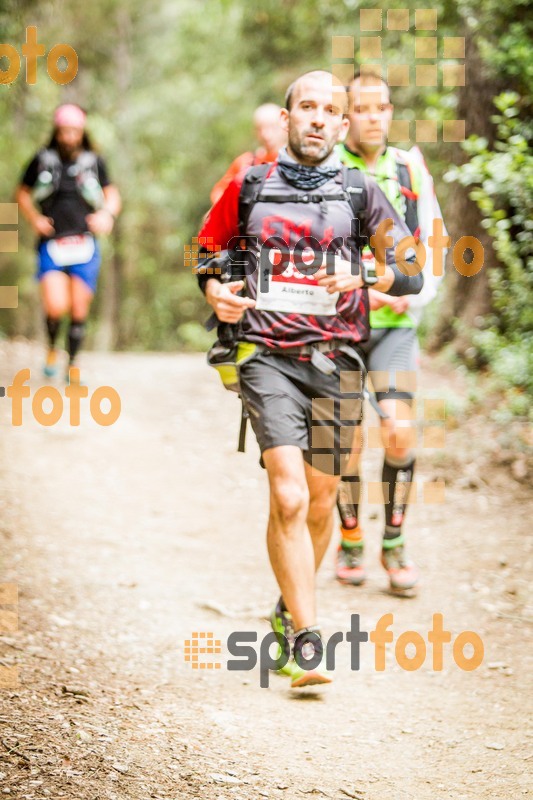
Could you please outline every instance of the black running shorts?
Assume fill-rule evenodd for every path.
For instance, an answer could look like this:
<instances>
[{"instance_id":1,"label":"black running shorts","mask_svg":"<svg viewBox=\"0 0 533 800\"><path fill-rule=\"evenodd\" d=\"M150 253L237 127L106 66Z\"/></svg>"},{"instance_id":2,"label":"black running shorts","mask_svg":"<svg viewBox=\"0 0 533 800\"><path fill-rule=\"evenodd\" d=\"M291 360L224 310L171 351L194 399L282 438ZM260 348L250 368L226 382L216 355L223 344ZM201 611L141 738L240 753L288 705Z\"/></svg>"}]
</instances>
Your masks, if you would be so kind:
<instances>
[{"instance_id":1,"label":"black running shorts","mask_svg":"<svg viewBox=\"0 0 533 800\"><path fill-rule=\"evenodd\" d=\"M362 377L359 365L351 356L334 350L329 363L336 365L332 375L326 375L308 360L301 360L297 355L281 355L270 351L259 353L239 367L241 394L261 451L284 445L295 445L303 451L304 460L315 469L329 475L342 475L353 444L355 429L362 423Z\"/></svg>"}]
</instances>

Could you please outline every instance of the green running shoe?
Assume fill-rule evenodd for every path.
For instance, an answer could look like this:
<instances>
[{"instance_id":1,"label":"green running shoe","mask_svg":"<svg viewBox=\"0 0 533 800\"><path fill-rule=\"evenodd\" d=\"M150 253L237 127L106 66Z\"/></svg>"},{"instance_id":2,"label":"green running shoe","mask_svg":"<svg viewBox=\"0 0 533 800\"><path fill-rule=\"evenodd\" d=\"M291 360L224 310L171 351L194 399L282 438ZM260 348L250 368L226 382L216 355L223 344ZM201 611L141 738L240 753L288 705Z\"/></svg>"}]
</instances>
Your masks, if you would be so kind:
<instances>
[{"instance_id":1,"label":"green running shoe","mask_svg":"<svg viewBox=\"0 0 533 800\"><path fill-rule=\"evenodd\" d=\"M384 546L382 550L381 562L389 577L390 587L391 591L396 592L403 592L407 590L414 590L418 583L419 579L419 572L416 566L407 556L403 543L391 547Z\"/></svg>"},{"instance_id":2,"label":"green running shoe","mask_svg":"<svg viewBox=\"0 0 533 800\"><path fill-rule=\"evenodd\" d=\"M291 651L294 640L294 632L292 616L284 607L281 596L271 614L270 620L273 631L278 635L278 640L280 644L278 651L277 658L281 657L286 640ZM287 663L276 670L277 674L291 675L291 657Z\"/></svg>"},{"instance_id":3,"label":"green running shoe","mask_svg":"<svg viewBox=\"0 0 533 800\"><path fill-rule=\"evenodd\" d=\"M327 684L331 683L333 679L331 674L326 667L326 657L324 651L323 642L321 637L319 631L309 630L303 630L296 638L293 648L293 655L287 665L291 667L291 688L303 688L314 685ZM317 652L321 658L317 666L310 669L305 669L299 665L297 659L309 661ZM308 637L308 633L314 633L315 637L311 641Z\"/></svg>"}]
</instances>

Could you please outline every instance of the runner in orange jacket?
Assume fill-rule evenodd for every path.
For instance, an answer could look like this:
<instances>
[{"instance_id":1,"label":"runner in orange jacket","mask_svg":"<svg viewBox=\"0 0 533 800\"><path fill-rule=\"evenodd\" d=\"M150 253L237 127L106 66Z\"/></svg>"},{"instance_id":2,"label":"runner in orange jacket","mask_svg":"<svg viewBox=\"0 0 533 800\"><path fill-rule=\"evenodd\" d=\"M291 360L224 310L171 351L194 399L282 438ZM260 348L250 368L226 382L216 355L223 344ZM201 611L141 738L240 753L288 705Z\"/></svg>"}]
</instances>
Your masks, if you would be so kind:
<instances>
[{"instance_id":1,"label":"runner in orange jacket","mask_svg":"<svg viewBox=\"0 0 533 800\"><path fill-rule=\"evenodd\" d=\"M210 198L213 205L217 202L231 182L243 169L258 164L274 162L280 148L286 144L286 134L281 127L280 118L281 109L278 105L271 103L260 105L255 111L253 117L256 138L260 145L255 152L248 151L237 157L232 163L223 177L216 183L211 192Z\"/></svg>"}]
</instances>

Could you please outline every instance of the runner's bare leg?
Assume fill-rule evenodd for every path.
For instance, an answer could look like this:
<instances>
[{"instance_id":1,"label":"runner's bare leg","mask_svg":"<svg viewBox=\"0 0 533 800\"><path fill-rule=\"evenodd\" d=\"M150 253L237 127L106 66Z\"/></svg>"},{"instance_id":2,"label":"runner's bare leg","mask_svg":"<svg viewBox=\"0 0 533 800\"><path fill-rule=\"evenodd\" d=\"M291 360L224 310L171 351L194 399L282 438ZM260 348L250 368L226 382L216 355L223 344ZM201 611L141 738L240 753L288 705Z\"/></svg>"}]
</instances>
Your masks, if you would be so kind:
<instances>
[{"instance_id":1,"label":"runner's bare leg","mask_svg":"<svg viewBox=\"0 0 533 800\"><path fill-rule=\"evenodd\" d=\"M315 557L315 569L318 570L329 544L333 530L334 520L333 512L335 507L339 480L339 476L332 476L320 473L304 462L307 482L309 487L310 495L309 509L307 523L313 545Z\"/></svg>"},{"instance_id":2,"label":"runner's bare leg","mask_svg":"<svg viewBox=\"0 0 533 800\"><path fill-rule=\"evenodd\" d=\"M314 591L315 557L312 540L306 524L309 507L309 491L301 448L290 445L285 445L264 450L263 459L268 473L270 485L270 513L267 532L267 544L271 564L285 603L292 616L295 630L316 624L316 616Z\"/></svg>"}]
</instances>

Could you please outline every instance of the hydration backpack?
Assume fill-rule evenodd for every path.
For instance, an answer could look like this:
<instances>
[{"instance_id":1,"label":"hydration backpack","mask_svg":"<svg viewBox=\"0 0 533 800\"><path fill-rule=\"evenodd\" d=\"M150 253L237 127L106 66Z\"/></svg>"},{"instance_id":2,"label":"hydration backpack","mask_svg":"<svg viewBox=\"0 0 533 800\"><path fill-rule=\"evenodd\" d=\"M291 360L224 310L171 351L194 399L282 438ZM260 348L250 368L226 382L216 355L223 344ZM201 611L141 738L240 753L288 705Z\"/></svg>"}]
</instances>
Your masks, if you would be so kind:
<instances>
[{"instance_id":1,"label":"hydration backpack","mask_svg":"<svg viewBox=\"0 0 533 800\"><path fill-rule=\"evenodd\" d=\"M73 167L75 171L76 187L81 197L94 209L98 209L104 206L104 197L98 174L97 155L93 151L83 150L78 156ZM33 191L34 200L41 203L56 194L60 186L63 164L58 151L52 148L47 148L40 151L38 155L38 175Z\"/></svg>"},{"instance_id":2,"label":"hydration backpack","mask_svg":"<svg viewBox=\"0 0 533 800\"><path fill-rule=\"evenodd\" d=\"M354 219L364 220L366 207L366 192L363 173L359 169L349 168L343 165L335 180L341 186L338 193L326 195L315 194L311 191L306 194L297 193L291 194L282 194L262 193L263 187L273 164L267 163L251 167L245 174L239 197L239 232L245 234L248 221L253 208L258 201L285 203L291 202L304 203L326 203L330 201L344 200L350 203Z\"/></svg>"},{"instance_id":3,"label":"hydration backpack","mask_svg":"<svg viewBox=\"0 0 533 800\"><path fill-rule=\"evenodd\" d=\"M411 172L408 164L401 158L397 157L397 175L401 193L404 197L406 206L405 217L405 223L411 232L415 237L419 236L419 224L417 207L418 195L413 191L412 187Z\"/></svg>"}]
</instances>

